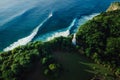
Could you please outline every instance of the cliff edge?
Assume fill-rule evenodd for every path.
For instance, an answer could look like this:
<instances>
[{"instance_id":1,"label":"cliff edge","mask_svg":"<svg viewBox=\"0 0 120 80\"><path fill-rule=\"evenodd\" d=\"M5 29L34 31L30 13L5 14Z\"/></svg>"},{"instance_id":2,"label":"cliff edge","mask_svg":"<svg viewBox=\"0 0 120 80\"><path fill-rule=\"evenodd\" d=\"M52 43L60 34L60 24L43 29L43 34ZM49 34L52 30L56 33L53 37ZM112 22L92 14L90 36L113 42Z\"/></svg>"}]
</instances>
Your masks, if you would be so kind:
<instances>
[{"instance_id":1,"label":"cliff edge","mask_svg":"<svg viewBox=\"0 0 120 80\"><path fill-rule=\"evenodd\" d=\"M108 9L107 8L106 12L117 10L120 10L120 2L116 2L112 3Z\"/></svg>"}]
</instances>

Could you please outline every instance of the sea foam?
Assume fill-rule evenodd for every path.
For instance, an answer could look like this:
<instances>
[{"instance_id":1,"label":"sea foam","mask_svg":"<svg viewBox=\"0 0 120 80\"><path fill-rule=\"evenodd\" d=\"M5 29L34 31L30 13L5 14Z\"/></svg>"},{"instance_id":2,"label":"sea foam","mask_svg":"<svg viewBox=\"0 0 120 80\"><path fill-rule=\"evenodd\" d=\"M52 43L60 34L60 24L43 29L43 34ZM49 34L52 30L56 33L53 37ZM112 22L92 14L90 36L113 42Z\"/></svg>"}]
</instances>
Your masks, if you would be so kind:
<instances>
[{"instance_id":1,"label":"sea foam","mask_svg":"<svg viewBox=\"0 0 120 80\"><path fill-rule=\"evenodd\" d=\"M93 14L85 16L83 16L78 20L77 27L74 32L75 32L76 32L79 26L83 24L87 21L92 19L94 17L100 14L98 13L93 13ZM73 46L74 45L76 45L76 33L74 33L72 41Z\"/></svg>"},{"instance_id":2,"label":"sea foam","mask_svg":"<svg viewBox=\"0 0 120 80\"><path fill-rule=\"evenodd\" d=\"M56 37L61 37L59 36L68 37L66 36L70 35L70 31L72 28L72 27L76 25L76 21L78 20L77 26L78 27L83 24L87 21L91 19L95 16L99 14L100 13L96 13L86 16L82 16L79 20L77 18L73 19L73 20L70 25L66 28L59 30L58 30L54 32L50 32L46 34L45 33L42 37L41 35L39 39L38 37L38 40L42 40L43 37L44 39L44 41L48 41L54 39ZM22 38L17 41L13 43L9 46L4 49L4 51L8 51L13 49L18 46L23 45L25 45L31 41L32 41L32 39L36 36L38 32L40 27L51 17L52 17L52 13L50 14L49 15L42 23L41 23L34 29L30 35L24 38ZM76 32L73 37L72 42L75 46L76 44Z\"/></svg>"},{"instance_id":3,"label":"sea foam","mask_svg":"<svg viewBox=\"0 0 120 80\"><path fill-rule=\"evenodd\" d=\"M67 28L56 31L55 32L52 32L45 35L43 37L49 36L47 37L46 41L52 40L51 39L54 39L55 37L60 37L60 36L67 37L68 35L70 35L70 31L72 29L72 27L74 27L74 26L77 27L74 32L75 32L73 37L72 42L74 45L76 45L76 32L78 28L80 25L84 24L87 21L93 18L94 16L97 16L99 13L94 13L86 16L83 16L80 19L77 19L77 18L73 19L73 21L71 23L70 26L67 27ZM76 23L76 22L78 22ZM77 25L77 26L76 26Z\"/></svg>"},{"instance_id":4,"label":"sea foam","mask_svg":"<svg viewBox=\"0 0 120 80\"><path fill-rule=\"evenodd\" d=\"M41 23L33 30L29 36L22 38L15 42L11 44L9 44L11 45L7 47L3 50L5 51L8 51L13 49L19 46L24 45L25 45L31 41L32 41L32 39L36 36L38 32L40 27L50 18L52 17L52 13L50 14L49 15L42 23Z\"/></svg>"},{"instance_id":5,"label":"sea foam","mask_svg":"<svg viewBox=\"0 0 120 80\"><path fill-rule=\"evenodd\" d=\"M78 22L78 26L82 25L83 24L87 21L92 19L94 17L100 14L101 13L93 13L91 14L86 16L82 16L79 20Z\"/></svg>"},{"instance_id":6,"label":"sea foam","mask_svg":"<svg viewBox=\"0 0 120 80\"><path fill-rule=\"evenodd\" d=\"M70 25L66 28L55 31L51 32L48 33L43 35L44 36L40 36L37 40L41 40L48 41L53 39L57 37L63 36L64 37L68 37L66 36L70 35L70 31L73 26L74 26L77 19L76 17L75 20L74 18Z\"/></svg>"}]
</instances>

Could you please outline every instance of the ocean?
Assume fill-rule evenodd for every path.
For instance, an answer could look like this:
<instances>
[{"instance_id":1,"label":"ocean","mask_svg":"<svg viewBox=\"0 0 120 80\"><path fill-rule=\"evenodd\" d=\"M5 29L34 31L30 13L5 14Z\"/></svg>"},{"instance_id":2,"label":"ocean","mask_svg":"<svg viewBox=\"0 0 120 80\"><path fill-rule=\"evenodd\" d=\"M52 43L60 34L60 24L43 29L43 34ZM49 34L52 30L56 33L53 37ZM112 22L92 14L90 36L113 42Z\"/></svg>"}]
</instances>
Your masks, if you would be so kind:
<instances>
[{"instance_id":1,"label":"ocean","mask_svg":"<svg viewBox=\"0 0 120 80\"><path fill-rule=\"evenodd\" d=\"M64 36L66 37L71 34L76 32L79 26L83 24L88 20L93 18L95 16L102 12L105 12L106 10L112 2L116 1L120 1L120 0L2 0L4 1L0 1L0 51L7 51L12 49L20 45L24 45L32 41L39 41L39 40L43 41L47 41L52 39L55 37Z\"/></svg>"}]
</instances>

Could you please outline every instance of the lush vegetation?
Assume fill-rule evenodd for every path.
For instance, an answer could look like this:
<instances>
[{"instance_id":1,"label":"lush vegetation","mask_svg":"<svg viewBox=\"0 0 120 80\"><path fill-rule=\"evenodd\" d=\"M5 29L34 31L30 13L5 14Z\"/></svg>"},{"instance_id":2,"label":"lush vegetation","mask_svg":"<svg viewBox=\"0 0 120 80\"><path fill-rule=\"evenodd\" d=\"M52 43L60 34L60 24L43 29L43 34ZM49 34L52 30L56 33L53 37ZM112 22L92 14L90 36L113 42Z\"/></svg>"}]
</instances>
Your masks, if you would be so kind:
<instances>
[{"instance_id":1,"label":"lush vegetation","mask_svg":"<svg viewBox=\"0 0 120 80\"><path fill-rule=\"evenodd\" d=\"M49 78L56 79L54 78L58 77L62 70L60 69L62 69L61 65L57 63L57 62L54 58L52 53L59 50L60 51L74 51L75 49L76 48L72 45L71 41L72 37L65 38L63 37L58 37L60 38L56 38L48 42L42 42L38 41L33 43L30 43L24 46L20 46L10 51L1 53L0 56L0 80L22 80L26 78L26 74L32 71L31 70L35 65L40 63L42 65L42 69L41 69L44 75Z\"/></svg>"},{"instance_id":2,"label":"lush vegetation","mask_svg":"<svg viewBox=\"0 0 120 80\"><path fill-rule=\"evenodd\" d=\"M2 53L0 55L0 80L24 80L26 76L27 72L28 74L34 66L36 64L41 63L41 66L44 68L40 70L42 70L44 75L52 78L59 76L60 70L60 64L57 63L53 57L51 53L50 49L48 49L45 43L40 42L36 42L34 43L30 43L27 45L26 46L22 46L18 47L11 51Z\"/></svg>"},{"instance_id":3,"label":"lush vegetation","mask_svg":"<svg viewBox=\"0 0 120 80\"><path fill-rule=\"evenodd\" d=\"M81 50L85 53L82 53L94 60L95 62L100 63L101 63L106 66L113 69L114 70L116 75L120 76L120 11L118 10L119 11L114 11L110 12L102 13L99 15L95 17L91 20L89 21L85 24L80 27L78 32L77 33L77 42L79 51L81 51Z\"/></svg>"},{"instance_id":4,"label":"lush vegetation","mask_svg":"<svg viewBox=\"0 0 120 80\"><path fill-rule=\"evenodd\" d=\"M40 64L42 68L41 67L41 72L48 78L54 80L54 79L57 80L56 78L60 75L62 70L63 70L61 64L63 63L63 67L64 69L64 64L66 65L67 62L64 63L62 62L60 65L59 61L57 61L54 53L59 52L70 52L82 54L86 56L95 62L103 65L113 72L114 75L116 75L114 78L115 80L117 75L117 77L120 77L120 12L119 10L115 10L117 11L114 11L102 13L91 20L90 20L80 27L77 33L76 38L77 44L75 47L72 43L72 36L70 36L66 38L62 37L56 38L50 41L46 42L42 42L38 41L36 42L30 43L24 46L20 46L10 51L0 53L0 80L24 80L27 76L26 74L31 72L31 68L32 70L36 64ZM73 58L76 62L78 58L78 57L74 58ZM106 73L105 76L107 76L109 74L105 72ZM94 70L96 67L92 66ZM69 58L68 56L65 58ZM87 66L91 66L89 65L87 64ZM74 64L74 65L78 66L75 64ZM77 69L79 70L81 70L81 69ZM80 60L83 61L85 60ZM78 67L81 68L83 67Z\"/></svg>"}]
</instances>

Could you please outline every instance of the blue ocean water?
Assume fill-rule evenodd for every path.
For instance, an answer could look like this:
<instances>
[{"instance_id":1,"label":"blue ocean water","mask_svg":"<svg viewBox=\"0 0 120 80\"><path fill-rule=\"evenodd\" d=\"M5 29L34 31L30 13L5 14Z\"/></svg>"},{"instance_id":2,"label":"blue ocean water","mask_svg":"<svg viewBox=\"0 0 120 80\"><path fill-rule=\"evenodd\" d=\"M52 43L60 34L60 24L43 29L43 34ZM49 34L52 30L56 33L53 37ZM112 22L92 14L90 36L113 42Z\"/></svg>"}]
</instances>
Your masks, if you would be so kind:
<instances>
[{"instance_id":1,"label":"blue ocean water","mask_svg":"<svg viewBox=\"0 0 120 80\"><path fill-rule=\"evenodd\" d=\"M0 1L0 50L9 50L15 47L20 45L24 45L29 42L31 41L42 40L42 41L49 40L55 37L60 36L67 36L72 33L76 31L78 26L82 24L94 16L101 12L104 12L113 1L120 1L120 0L23 0L19 1L15 0L3 0L5 1Z\"/></svg>"}]
</instances>

